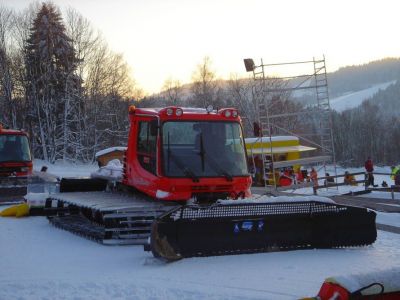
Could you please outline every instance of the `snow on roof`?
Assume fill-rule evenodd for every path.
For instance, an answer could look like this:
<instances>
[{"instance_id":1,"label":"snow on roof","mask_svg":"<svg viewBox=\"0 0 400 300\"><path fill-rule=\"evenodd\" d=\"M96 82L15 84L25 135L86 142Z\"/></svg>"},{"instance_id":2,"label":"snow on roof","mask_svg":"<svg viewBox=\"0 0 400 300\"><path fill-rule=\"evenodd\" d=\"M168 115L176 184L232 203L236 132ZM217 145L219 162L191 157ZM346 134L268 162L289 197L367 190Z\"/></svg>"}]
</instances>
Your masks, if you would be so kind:
<instances>
[{"instance_id":1,"label":"snow on roof","mask_svg":"<svg viewBox=\"0 0 400 300\"><path fill-rule=\"evenodd\" d=\"M205 114L209 114L205 108L200 108L186 107L176 106L176 108L178 108L182 109L184 114L186 113ZM159 114L161 110L165 109L167 107L147 108L143 108L137 107L136 110L141 113L148 113ZM218 111L215 108L212 112L213 114L217 114ZM171 107L175 107L173 106L168 106ZM219 109L220 110L224 108Z\"/></svg>"},{"instance_id":2,"label":"snow on roof","mask_svg":"<svg viewBox=\"0 0 400 300\"><path fill-rule=\"evenodd\" d=\"M393 267L393 269L389 269L372 272L366 272L357 274L343 275L335 277L328 278L326 281L338 284L342 286L351 292L355 292L360 289L366 287L372 283L382 283L384 286L384 292L386 293L395 292L400 290L400 268ZM376 285L364 290L362 293L364 295L376 295L380 291L380 287Z\"/></svg>"},{"instance_id":3,"label":"snow on roof","mask_svg":"<svg viewBox=\"0 0 400 300\"><path fill-rule=\"evenodd\" d=\"M317 148L299 145L297 146L277 147L271 147L273 148L268 147L260 148L251 148L247 151L253 154L263 154L261 153L267 154L272 152L277 154L280 153L300 152L303 152L315 150Z\"/></svg>"},{"instance_id":4,"label":"snow on roof","mask_svg":"<svg viewBox=\"0 0 400 300\"><path fill-rule=\"evenodd\" d=\"M127 147L123 147L122 146L118 147L112 147L108 148L98 151L95 155L96 158L103 155L107 154L114 151L126 151Z\"/></svg>"},{"instance_id":5,"label":"snow on roof","mask_svg":"<svg viewBox=\"0 0 400 300\"><path fill-rule=\"evenodd\" d=\"M218 203L223 204L242 204L253 203L257 204L266 203L266 204L271 203L279 203L286 202L290 203L297 202L310 202L314 201L334 204L335 202L329 198L325 197L311 195L305 196L277 196L277 197L265 195L259 196L260 195L255 195L249 198L233 200L219 200Z\"/></svg>"},{"instance_id":6,"label":"snow on roof","mask_svg":"<svg viewBox=\"0 0 400 300\"><path fill-rule=\"evenodd\" d=\"M273 141L271 142L282 141L298 141L299 139L298 137L294 136L273 136L270 138L271 137L253 138L245 138L245 139L246 144L261 143L259 142L265 143L269 143L271 139Z\"/></svg>"}]
</instances>

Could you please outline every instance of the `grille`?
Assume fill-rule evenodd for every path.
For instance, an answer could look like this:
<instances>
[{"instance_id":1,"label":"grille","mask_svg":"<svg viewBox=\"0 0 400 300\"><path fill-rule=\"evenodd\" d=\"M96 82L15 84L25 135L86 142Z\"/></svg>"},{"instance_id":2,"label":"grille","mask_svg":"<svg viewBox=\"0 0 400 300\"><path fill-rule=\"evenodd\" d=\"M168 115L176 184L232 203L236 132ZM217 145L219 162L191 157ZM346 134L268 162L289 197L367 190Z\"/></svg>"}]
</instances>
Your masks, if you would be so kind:
<instances>
[{"instance_id":1,"label":"grille","mask_svg":"<svg viewBox=\"0 0 400 300\"><path fill-rule=\"evenodd\" d=\"M191 189L194 192L208 191L209 192L228 191L232 190L232 185L225 185L207 186L203 186L199 185L201 186L192 186Z\"/></svg>"},{"instance_id":2,"label":"grille","mask_svg":"<svg viewBox=\"0 0 400 300\"><path fill-rule=\"evenodd\" d=\"M21 167L0 167L0 176L8 176L15 172L21 172Z\"/></svg>"}]
</instances>

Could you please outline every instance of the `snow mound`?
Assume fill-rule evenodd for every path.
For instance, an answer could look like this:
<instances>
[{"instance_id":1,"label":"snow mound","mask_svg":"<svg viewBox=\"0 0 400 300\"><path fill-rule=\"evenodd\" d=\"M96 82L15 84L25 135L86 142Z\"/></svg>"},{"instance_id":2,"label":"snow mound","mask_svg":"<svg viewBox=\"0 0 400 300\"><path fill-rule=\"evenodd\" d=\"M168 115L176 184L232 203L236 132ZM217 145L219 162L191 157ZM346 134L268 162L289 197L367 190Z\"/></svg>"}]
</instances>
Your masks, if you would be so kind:
<instances>
[{"instance_id":1,"label":"snow mound","mask_svg":"<svg viewBox=\"0 0 400 300\"><path fill-rule=\"evenodd\" d=\"M325 197L317 196L278 196L276 197L264 195L262 196L254 196L249 198L234 200L219 200L218 203L225 204L235 204L258 203L270 203L289 202L293 203L294 202L307 202L314 201L328 203L335 203L334 201L329 198Z\"/></svg>"},{"instance_id":2,"label":"snow mound","mask_svg":"<svg viewBox=\"0 0 400 300\"><path fill-rule=\"evenodd\" d=\"M35 171L35 169L32 173L32 174L33 177L37 177L45 182L54 183L58 182L59 180L58 176L54 174L47 172Z\"/></svg>"},{"instance_id":3,"label":"snow mound","mask_svg":"<svg viewBox=\"0 0 400 300\"><path fill-rule=\"evenodd\" d=\"M118 159L114 159L110 161L109 161L107 165L103 167L100 168L94 172L91 173L91 177L94 178L100 178L109 180L120 181L122 178L123 166L119 160Z\"/></svg>"}]
</instances>

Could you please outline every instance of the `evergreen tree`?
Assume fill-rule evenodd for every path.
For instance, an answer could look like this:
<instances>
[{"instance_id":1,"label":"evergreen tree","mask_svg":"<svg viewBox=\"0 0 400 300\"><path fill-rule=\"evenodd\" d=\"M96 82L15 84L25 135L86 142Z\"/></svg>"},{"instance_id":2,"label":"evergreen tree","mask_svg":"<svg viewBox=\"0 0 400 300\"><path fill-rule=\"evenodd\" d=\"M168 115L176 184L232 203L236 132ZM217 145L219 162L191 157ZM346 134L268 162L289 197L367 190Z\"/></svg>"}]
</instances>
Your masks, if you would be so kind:
<instances>
[{"instance_id":1,"label":"evergreen tree","mask_svg":"<svg viewBox=\"0 0 400 300\"><path fill-rule=\"evenodd\" d=\"M43 3L32 25L25 49L25 59L28 85L26 95L30 111L30 125L32 133L37 138L33 140L33 148L36 155L53 163L56 159L65 159L74 152L78 138L75 133L78 122L76 111L80 104L78 91L81 81L76 72L78 61L71 40L66 34L61 15L57 8L52 3Z\"/></svg>"}]
</instances>

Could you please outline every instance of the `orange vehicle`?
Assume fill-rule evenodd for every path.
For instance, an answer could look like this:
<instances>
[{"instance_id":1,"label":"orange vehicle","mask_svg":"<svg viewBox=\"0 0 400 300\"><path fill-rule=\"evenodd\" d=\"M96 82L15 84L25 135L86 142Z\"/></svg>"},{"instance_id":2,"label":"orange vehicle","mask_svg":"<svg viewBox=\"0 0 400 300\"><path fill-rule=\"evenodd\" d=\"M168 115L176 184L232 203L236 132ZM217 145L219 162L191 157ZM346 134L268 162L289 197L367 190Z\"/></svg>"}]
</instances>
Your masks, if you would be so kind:
<instances>
[{"instance_id":1,"label":"orange vehicle","mask_svg":"<svg viewBox=\"0 0 400 300\"><path fill-rule=\"evenodd\" d=\"M26 195L26 184L27 176L32 173L32 159L29 144L28 135L23 131L18 130L4 129L0 124L0 201L6 200L10 200L15 197Z\"/></svg>"}]
</instances>

